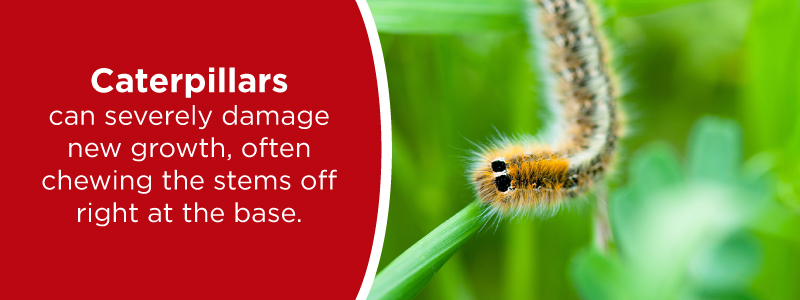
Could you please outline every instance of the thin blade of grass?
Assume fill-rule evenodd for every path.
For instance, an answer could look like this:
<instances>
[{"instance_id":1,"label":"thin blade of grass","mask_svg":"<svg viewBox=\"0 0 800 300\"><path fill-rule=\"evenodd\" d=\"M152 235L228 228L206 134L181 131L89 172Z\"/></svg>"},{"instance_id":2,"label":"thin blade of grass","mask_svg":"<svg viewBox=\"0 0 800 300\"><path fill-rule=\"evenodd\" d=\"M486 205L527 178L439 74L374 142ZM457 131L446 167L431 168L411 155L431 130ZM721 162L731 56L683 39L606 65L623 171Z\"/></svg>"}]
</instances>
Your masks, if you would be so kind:
<instances>
[{"instance_id":1,"label":"thin blade of grass","mask_svg":"<svg viewBox=\"0 0 800 300\"><path fill-rule=\"evenodd\" d=\"M371 290L368 299L409 299L418 294L427 283L449 258L473 235L477 232L484 223L479 220L481 209L477 202L473 202L417 242L398 257L376 276Z\"/></svg>"},{"instance_id":2,"label":"thin blade of grass","mask_svg":"<svg viewBox=\"0 0 800 300\"><path fill-rule=\"evenodd\" d=\"M475 32L521 30L525 30L523 2L519 1L482 1L475 3L468 3L449 1L389 1L373 0L368 2L379 31L390 33L417 34L454 34Z\"/></svg>"}]
</instances>

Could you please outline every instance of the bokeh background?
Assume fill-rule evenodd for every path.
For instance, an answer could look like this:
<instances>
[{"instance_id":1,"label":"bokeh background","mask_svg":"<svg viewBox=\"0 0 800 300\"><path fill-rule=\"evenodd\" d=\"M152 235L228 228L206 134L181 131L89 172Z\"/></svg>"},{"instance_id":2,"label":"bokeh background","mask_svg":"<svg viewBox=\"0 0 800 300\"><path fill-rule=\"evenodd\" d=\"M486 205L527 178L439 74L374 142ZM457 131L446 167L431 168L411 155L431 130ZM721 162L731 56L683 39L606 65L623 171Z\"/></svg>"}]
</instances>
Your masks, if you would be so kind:
<instances>
[{"instance_id":1,"label":"bokeh background","mask_svg":"<svg viewBox=\"0 0 800 300\"><path fill-rule=\"evenodd\" d=\"M615 64L627 90L623 99L633 131L624 142L623 163L612 181L612 193L631 183L628 158L655 143L682 162L687 160L691 128L701 116L712 115L730 119L740 133L742 169L760 170L770 207L759 211L755 221L736 222L733 243L726 234L719 243L732 246L733 254L710 255L722 259L714 268L723 277L733 274L734 280L715 288L722 293L695 295L682 290L693 289L691 267L675 271L683 278L675 287L677 298L754 299L800 299L800 77L800 3L796 0L724 0L704 1L682 0L610 0L600 3L605 17L604 28L613 44ZM466 151L474 147L467 140L484 141L498 130L504 133L536 133L541 127L539 68L526 15L532 4L516 0L372 0L368 2L380 33L389 81L393 128L393 168L390 210L380 269L475 198L464 175ZM563 211L547 220L515 220L481 232L471 240L437 273L416 299L601 299L584 287L597 280L577 273L592 239L592 206L588 205ZM719 206L709 205L701 210L715 213ZM679 237L685 234L679 225L671 233ZM613 283L624 291L631 281ZM641 256L659 260L658 254L637 253ZM691 255L705 246L687 246ZM631 256L619 252L615 259L624 261ZM688 259L688 266L698 265L697 260ZM632 274L648 277L647 271Z\"/></svg>"}]
</instances>

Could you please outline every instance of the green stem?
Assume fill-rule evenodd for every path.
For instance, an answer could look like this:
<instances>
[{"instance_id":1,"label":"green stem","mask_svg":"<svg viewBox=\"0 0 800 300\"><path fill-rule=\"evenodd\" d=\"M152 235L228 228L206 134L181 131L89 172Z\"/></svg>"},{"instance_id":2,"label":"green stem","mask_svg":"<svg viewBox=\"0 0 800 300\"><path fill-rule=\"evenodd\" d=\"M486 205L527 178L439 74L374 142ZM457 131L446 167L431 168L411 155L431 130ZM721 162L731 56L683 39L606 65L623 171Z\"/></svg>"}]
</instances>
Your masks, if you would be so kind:
<instances>
[{"instance_id":1,"label":"green stem","mask_svg":"<svg viewBox=\"0 0 800 300\"><path fill-rule=\"evenodd\" d=\"M376 276L371 290L368 299L410 299L417 295L433 276L456 251L472 236L480 229L484 222L478 218L481 212L481 206L476 202L472 202L458 213L440 225L405 251Z\"/></svg>"}]
</instances>

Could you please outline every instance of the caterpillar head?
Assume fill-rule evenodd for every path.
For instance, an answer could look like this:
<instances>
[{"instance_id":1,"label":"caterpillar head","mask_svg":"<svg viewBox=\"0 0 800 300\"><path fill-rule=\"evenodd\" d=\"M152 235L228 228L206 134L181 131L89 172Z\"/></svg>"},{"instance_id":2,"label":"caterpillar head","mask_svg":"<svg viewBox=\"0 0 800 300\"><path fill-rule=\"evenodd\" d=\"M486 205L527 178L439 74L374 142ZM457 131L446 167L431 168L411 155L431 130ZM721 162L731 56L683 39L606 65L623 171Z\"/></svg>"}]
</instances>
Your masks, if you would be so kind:
<instances>
[{"instance_id":1,"label":"caterpillar head","mask_svg":"<svg viewBox=\"0 0 800 300\"><path fill-rule=\"evenodd\" d=\"M541 207L547 204L555 204L563 198L564 185L567 181L569 164L566 158L559 154L546 150L541 149L532 153L525 153L511 147L488 155L483 155L484 159L476 163L472 176L473 183L480 201L491 206L498 212L505 214L511 210L527 210Z\"/></svg>"}]
</instances>

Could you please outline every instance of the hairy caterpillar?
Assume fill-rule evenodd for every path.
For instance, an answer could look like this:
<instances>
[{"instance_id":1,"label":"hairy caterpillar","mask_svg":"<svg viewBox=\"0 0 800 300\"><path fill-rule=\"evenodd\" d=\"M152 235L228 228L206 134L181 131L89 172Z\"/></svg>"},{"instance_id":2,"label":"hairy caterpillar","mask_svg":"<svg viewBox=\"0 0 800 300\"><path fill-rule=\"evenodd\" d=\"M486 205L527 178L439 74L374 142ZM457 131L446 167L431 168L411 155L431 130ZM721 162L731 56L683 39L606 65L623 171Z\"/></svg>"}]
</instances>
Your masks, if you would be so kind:
<instances>
[{"instance_id":1,"label":"hairy caterpillar","mask_svg":"<svg viewBox=\"0 0 800 300\"><path fill-rule=\"evenodd\" d=\"M605 40L599 28L594 6L587 0L535 0L538 4L536 25L542 28L537 32L545 38L546 57L551 73L549 88L551 106L555 118L550 133L535 137L531 136L499 137L475 151L471 171L468 173L480 202L487 206L485 215L501 217L532 214L539 215L552 214L567 201L586 194L604 177L613 162L622 128L617 103L618 89L615 77L611 72L608 52Z\"/></svg>"}]
</instances>

